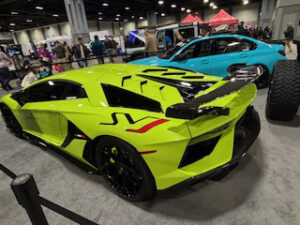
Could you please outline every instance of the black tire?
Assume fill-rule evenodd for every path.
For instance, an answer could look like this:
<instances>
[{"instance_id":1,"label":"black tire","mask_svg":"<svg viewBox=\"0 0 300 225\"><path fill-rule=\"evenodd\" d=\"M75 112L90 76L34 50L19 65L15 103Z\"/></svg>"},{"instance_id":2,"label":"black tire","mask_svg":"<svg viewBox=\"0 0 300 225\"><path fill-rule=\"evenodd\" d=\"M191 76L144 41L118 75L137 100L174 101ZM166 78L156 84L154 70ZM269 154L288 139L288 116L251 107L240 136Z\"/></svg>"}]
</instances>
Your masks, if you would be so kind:
<instances>
[{"instance_id":1,"label":"black tire","mask_svg":"<svg viewBox=\"0 0 300 225\"><path fill-rule=\"evenodd\" d=\"M98 167L105 180L113 191L123 198L127 200L134 201L144 201L150 199L153 195L156 189L155 186L155 182L153 176L148 167L135 148L120 139L109 136L106 136L101 139L96 146L96 159Z\"/></svg>"},{"instance_id":2,"label":"black tire","mask_svg":"<svg viewBox=\"0 0 300 225\"><path fill-rule=\"evenodd\" d=\"M300 101L300 65L297 61L289 60L284 60L278 62L275 66L273 78L271 82L268 94L266 109L266 117L271 120L288 121L292 120L295 116L298 110L299 105Z\"/></svg>"},{"instance_id":3,"label":"black tire","mask_svg":"<svg viewBox=\"0 0 300 225\"><path fill-rule=\"evenodd\" d=\"M22 139L24 138L23 134L23 130L21 126L12 112L7 105L1 103L0 108L2 115L2 117L9 131L17 137Z\"/></svg>"}]
</instances>

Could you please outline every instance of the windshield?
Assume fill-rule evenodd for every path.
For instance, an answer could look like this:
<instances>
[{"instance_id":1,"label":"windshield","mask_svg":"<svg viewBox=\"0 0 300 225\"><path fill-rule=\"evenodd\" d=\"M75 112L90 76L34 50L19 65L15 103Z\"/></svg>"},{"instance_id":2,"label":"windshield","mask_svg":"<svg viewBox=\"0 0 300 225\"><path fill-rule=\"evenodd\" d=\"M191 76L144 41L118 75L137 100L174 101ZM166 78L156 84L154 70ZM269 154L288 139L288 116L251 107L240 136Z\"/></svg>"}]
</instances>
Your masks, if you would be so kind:
<instances>
[{"instance_id":1,"label":"windshield","mask_svg":"<svg viewBox=\"0 0 300 225\"><path fill-rule=\"evenodd\" d=\"M180 42L178 44L161 55L157 57L164 59L169 59L177 52L188 43Z\"/></svg>"}]
</instances>

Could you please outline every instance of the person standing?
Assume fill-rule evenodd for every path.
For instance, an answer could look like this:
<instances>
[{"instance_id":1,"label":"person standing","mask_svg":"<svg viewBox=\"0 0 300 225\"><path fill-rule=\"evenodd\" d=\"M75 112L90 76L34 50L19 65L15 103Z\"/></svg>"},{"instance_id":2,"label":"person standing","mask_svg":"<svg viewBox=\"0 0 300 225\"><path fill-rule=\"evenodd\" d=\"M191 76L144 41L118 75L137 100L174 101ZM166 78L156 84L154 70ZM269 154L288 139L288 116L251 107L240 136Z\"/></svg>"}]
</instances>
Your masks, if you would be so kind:
<instances>
[{"instance_id":1,"label":"person standing","mask_svg":"<svg viewBox=\"0 0 300 225\"><path fill-rule=\"evenodd\" d=\"M146 30L144 34L145 34L146 39L145 50L147 55L150 56L155 56L157 54L158 48L158 41L156 37L151 33L147 30Z\"/></svg>"},{"instance_id":2,"label":"person standing","mask_svg":"<svg viewBox=\"0 0 300 225\"><path fill-rule=\"evenodd\" d=\"M66 58L69 63L68 64L69 68L72 69L73 69L72 64L72 58L73 54L72 50L69 45L68 45L66 41L63 43L63 45L66 51Z\"/></svg>"},{"instance_id":3,"label":"person standing","mask_svg":"<svg viewBox=\"0 0 300 225\"><path fill-rule=\"evenodd\" d=\"M105 39L104 42L106 50L106 54L107 54L109 58L111 63L115 62L114 61L112 57L113 49L112 43L110 39L109 39L107 35L105 35Z\"/></svg>"},{"instance_id":4,"label":"person standing","mask_svg":"<svg viewBox=\"0 0 300 225\"><path fill-rule=\"evenodd\" d=\"M125 39L125 48L127 49L128 48L132 48L132 43L128 34L127 36L126 34Z\"/></svg>"},{"instance_id":5,"label":"person standing","mask_svg":"<svg viewBox=\"0 0 300 225\"><path fill-rule=\"evenodd\" d=\"M92 51L93 53L97 58L98 63L100 64L104 64L104 60L103 53L104 55L105 45L101 42L103 41L100 41L98 36L96 35L94 36L94 40L91 44Z\"/></svg>"},{"instance_id":6,"label":"person standing","mask_svg":"<svg viewBox=\"0 0 300 225\"><path fill-rule=\"evenodd\" d=\"M292 43L294 36L294 29L291 23L288 23L287 26L287 30L284 32L286 40L286 45L289 49L289 52L292 53Z\"/></svg>"},{"instance_id":7,"label":"person standing","mask_svg":"<svg viewBox=\"0 0 300 225\"><path fill-rule=\"evenodd\" d=\"M66 52L66 51L62 44L58 41L56 41L55 44L56 44L56 48L54 49L54 53L55 63L59 64L59 66L63 71L67 71L69 70L69 66L67 65Z\"/></svg>"},{"instance_id":8,"label":"person standing","mask_svg":"<svg viewBox=\"0 0 300 225\"><path fill-rule=\"evenodd\" d=\"M0 47L0 82L4 90L8 91L13 89L10 85L9 83L11 79L11 75L8 68L9 64L13 64L13 61L5 54L4 49L1 45Z\"/></svg>"},{"instance_id":9,"label":"person standing","mask_svg":"<svg viewBox=\"0 0 300 225\"><path fill-rule=\"evenodd\" d=\"M77 62L80 68L87 67L88 65L87 59L88 59L90 52L87 47L83 44L83 40L82 38L78 38L78 43L74 48L74 54L77 60Z\"/></svg>"},{"instance_id":10,"label":"person standing","mask_svg":"<svg viewBox=\"0 0 300 225\"><path fill-rule=\"evenodd\" d=\"M49 74L52 75L52 57L50 53L45 44L41 43L39 46L38 52L38 56L40 60L43 64L49 68Z\"/></svg>"}]
</instances>

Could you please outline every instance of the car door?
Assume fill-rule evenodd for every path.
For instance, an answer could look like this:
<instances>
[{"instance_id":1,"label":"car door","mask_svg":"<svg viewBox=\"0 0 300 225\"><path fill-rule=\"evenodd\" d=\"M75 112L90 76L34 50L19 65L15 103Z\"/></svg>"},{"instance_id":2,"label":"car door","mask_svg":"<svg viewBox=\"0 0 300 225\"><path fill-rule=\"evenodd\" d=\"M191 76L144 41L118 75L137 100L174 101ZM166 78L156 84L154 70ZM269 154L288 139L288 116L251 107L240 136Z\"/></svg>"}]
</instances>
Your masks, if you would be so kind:
<instances>
[{"instance_id":1,"label":"car door","mask_svg":"<svg viewBox=\"0 0 300 225\"><path fill-rule=\"evenodd\" d=\"M24 124L22 124L24 131L36 136L52 144L56 145L60 145L63 139L60 127L60 119L59 115L58 108L62 103L62 97L66 89L66 83L61 81L55 81L49 80L35 85L26 90L26 98L25 103L20 109L21 115L23 118Z\"/></svg>"},{"instance_id":2,"label":"car door","mask_svg":"<svg viewBox=\"0 0 300 225\"><path fill-rule=\"evenodd\" d=\"M220 38L216 38L213 43L212 53L211 58L211 73L217 76L224 77L228 75L228 68L233 65L238 64L247 64L247 63L253 55L256 48L256 44L247 39L239 38L225 37Z\"/></svg>"},{"instance_id":3,"label":"car door","mask_svg":"<svg viewBox=\"0 0 300 225\"><path fill-rule=\"evenodd\" d=\"M179 53L170 59L171 63L170 62L170 66L200 72L206 74L210 74L211 72L211 60L210 58L212 42L211 40L205 40L201 41L202 40L195 42L186 47Z\"/></svg>"}]
</instances>

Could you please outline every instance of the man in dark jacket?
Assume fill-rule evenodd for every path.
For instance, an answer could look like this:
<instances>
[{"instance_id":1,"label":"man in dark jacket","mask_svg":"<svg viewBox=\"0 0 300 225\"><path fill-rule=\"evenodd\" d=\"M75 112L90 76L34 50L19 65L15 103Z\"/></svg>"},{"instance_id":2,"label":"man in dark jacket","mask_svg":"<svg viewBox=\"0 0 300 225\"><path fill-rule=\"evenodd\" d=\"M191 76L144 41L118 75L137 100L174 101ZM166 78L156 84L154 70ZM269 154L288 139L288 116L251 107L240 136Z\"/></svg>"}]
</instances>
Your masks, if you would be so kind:
<instances>
[{"instance_id":1,"label":"man in dark jacket","mask_svg":"<svg viewBox=\"0 0 300 225\"><path fill-rule=\"evenodd\" d=\"M103 53L104 55L105 45L98 39L100 38L96 35L94 36L94 40L91 44L93 54L96 56L99 64L104 64L104 60Z\"/></svg>"},{"instance_id":2,"label":"man in dark jacket","mask_svg":"<svg viewBox=\"0 0 300 225\"><path fill-rule=\"evenodd\" d=\"M107 54L109 58L111 63L115 62L113 60L112 54L113 56L113 44L111 40L109 39L107 35L105 35L105 39L104 42L106 50L106 54Z\"/></svg>"},{"instance_id":3,"label":"man in dark jacket","mask_svg":"<svg viewBox=\"0 0 300 225\"><path fill-rule=\"evenodd\" d=\"M250 34L248 30L246 28L245 30L244 23L242 20L240 23L240 25L238 25L238 29L236 33L236 34L250 37Z\"/></svg>"},{"instance_id":4,"label":"man in dark jacket","mask_svg":"<svg viewBox=\"0 0 300 225\"><path fill-rule=\"evenodd\" d=\"M90 51L88 49L83 43L83 39L82 38L78 38L78 44L73 47L73 51L75 56L77 60L77 62L80 68L86 67L88 66L87 59L89 56Z\"/></svg>"},{"instance_id":5,"label":"man in dark jacket","mask_svg":"<svg viewBox=\"0 0 300 225\"><path fill-rule=\"evenodd\" d=\"M286 45L289 49L289 52L292 53L292 41L294 37L294 29L291 23L288 23L287 26L287 30L284 32L286 40Z\"/></svg>"}]
</instances>

